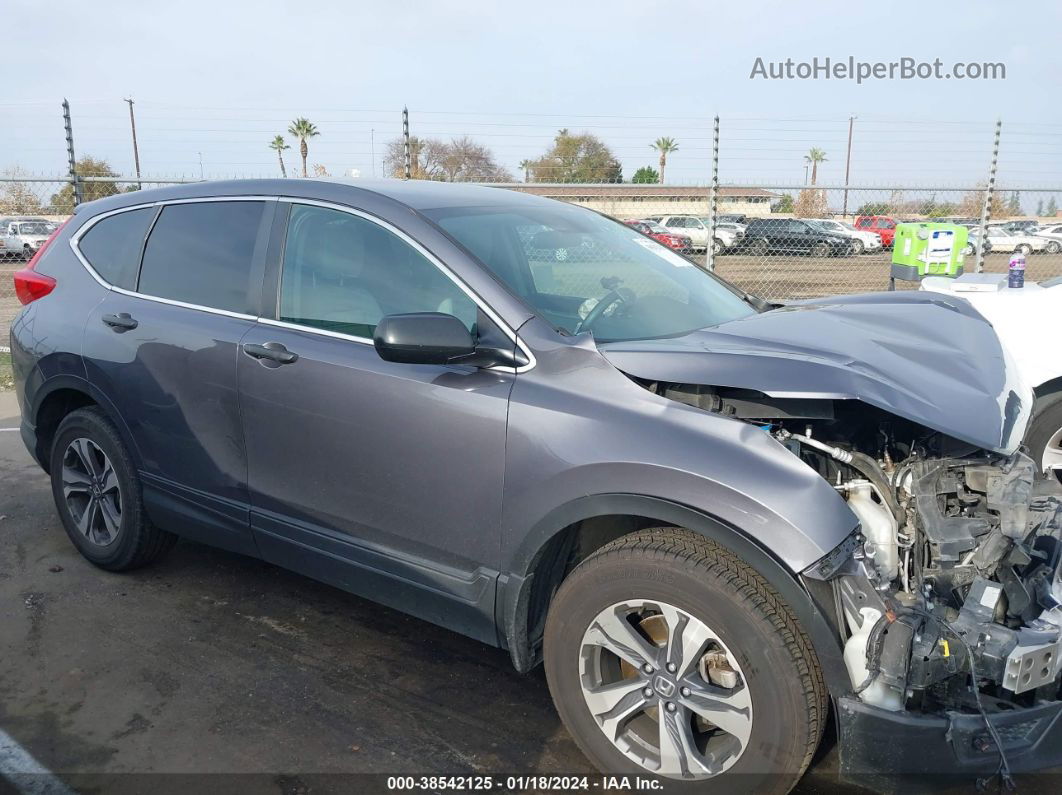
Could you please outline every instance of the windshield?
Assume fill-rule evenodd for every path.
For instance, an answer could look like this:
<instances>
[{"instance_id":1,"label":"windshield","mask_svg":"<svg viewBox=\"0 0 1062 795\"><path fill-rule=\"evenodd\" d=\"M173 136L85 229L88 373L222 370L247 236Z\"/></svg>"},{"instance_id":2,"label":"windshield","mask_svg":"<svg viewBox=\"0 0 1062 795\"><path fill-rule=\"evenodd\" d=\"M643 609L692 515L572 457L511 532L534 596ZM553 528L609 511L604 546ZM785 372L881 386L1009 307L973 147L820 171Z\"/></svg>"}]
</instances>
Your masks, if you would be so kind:
<instances>
[{"instance_id":1,"label":"windshield","mask_svg":"<svg viewBox=\"0 0 1062 795\"><path fill-rule=\"evenodd\" d=\"M852 231L856 231L854 226L848 222L840 221L834 223L838 223L842 227L848 230Z\"/></svg>"},{"instance_id":2,"label":"windshield","mask_svg":"<svg viewBox=\"0 0 1062 795\"><path fill-rule=\"evenodd\" d=\"M621 224L587 210L558 204L554 207L501 206L441 208L423 213L477 257L510 291L525 301L537 314L567 334L591 330L599 342L673 336L754 314L754 310L725 284L662 245Z\"/></svg>"},{"instance_id":3,"label":"windshield","mask_svg":"<svg viewBox=\"0 0 1062 795\"><path fill-rule=\"evenodd\" d=\"M658 223L653 222L649 222L644 225L648 227L649 231L655 234L673 234L672 232Z\"/></svg>"},{"instance_id":4,"label":"windshield","mask_svg":"<svg viewBox=\"0 0 1062 795\"><path fill-rule=\"evenodd\" d=\"M29 235L46 235L50 233L50 231L44 222L35 222L33 223L23 223L18 225L18 234Z\"/></svg>"}]
</instances>

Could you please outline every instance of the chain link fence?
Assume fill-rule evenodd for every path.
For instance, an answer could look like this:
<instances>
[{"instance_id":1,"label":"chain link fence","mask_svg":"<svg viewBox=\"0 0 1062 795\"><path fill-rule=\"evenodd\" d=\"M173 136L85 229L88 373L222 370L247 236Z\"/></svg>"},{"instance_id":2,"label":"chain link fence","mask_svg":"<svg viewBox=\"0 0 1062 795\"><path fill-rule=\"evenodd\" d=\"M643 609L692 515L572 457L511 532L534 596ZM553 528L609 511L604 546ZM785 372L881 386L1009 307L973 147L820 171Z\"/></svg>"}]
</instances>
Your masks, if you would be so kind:
<instances>
[{"instance_id":1,"label":"chain link fence","mask_svg":"<svg viewBox=\"0 0 1062 795\"><path fill-rule=\"evenodd\" d=\"M1042 281L1062 275L1062 217L1035 217L1011 209L1037 205L1036 198L1062 189L1011 187L989 193L987 185L921 187L848 185L798 186L721 186L713 190L706 185L493 183L494 187L535 194L587 207L628 222L647 221L637 227L665 242L671 240L694 260L747 291L771 299L795 299L890 289L891 250L896 223L924 221L948 221L968 226L971 236L964 255L966 272L1005 273L1012 252L1026 253L1028 281ZM75 186L70 178L4 178L0 183L0 232L6 232L0 265L0 350L7 344L9 324L20 308L10 275L26 262L47 232L74 212ZM143 188L194 180L83 177L79 182L82 202ZM894 289L916 289L918 283L897 281Z\"/></svg>"}]
</instances>

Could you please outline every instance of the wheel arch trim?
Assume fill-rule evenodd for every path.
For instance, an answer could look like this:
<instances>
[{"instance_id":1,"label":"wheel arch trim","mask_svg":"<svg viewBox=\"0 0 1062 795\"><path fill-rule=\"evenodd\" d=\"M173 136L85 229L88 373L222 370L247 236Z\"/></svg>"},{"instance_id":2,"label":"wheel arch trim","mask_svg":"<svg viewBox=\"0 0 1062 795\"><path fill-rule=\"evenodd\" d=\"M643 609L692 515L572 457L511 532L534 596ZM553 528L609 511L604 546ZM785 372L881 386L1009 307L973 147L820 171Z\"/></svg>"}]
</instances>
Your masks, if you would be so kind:
<instances>
[{"instance_id":1,"label":"wheel arch trim","mask_svg":"<svg viewBox=\"0 0 1062 795\"><path fill-rule=\"evenodd\" d=\"M817 654L830 693L848 692L850 684L837 631L827 616L828 605L813 596L796 573L791 571L763 546L738 529L702 511L660 498L631 494L598 494L580 498L554 509L535 525L530 535L540 539L536 552L513 566L518 570L502 574L499 580L496 614L500 644L509 650L515 667L520 671L531 670L538 663L538 652L529 636L530 597L537 564L553 540L568 527L577 522L610 515L642 516L666 524L684 528L719 543L753 567L779 594L791 608L810 639Z\"/></svg>"},{"instance_id":2,"label":"wheel arch trim","mask_svg":"<svg viewBox=\"0 0 1062 795\"><path fill-rule=\"evenodd\" d=\"M118 410L103 392L85 378L71 374L62 374L53 376L41 384L35 392L26 417L31 417L37 443L36 455L41 466L47 471L49 464L49 452L40 448L43 442L39 432L39 417L41 409L52 395L62 390L74 391L83 394L99 407L114 425L138 469L141 465L140 451L130 430Z\"/></svg>"}]
</instances>

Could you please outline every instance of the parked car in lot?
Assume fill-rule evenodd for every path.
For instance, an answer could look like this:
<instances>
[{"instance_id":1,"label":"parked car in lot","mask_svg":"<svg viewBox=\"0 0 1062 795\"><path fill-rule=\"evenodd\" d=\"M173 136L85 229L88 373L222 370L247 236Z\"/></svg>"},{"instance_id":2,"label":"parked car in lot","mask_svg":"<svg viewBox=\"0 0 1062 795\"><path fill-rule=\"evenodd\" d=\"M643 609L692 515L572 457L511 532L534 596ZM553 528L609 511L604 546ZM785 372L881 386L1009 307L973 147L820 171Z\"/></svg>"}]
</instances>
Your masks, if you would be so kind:
<instances>
[{"instance_id":1,"label":"parked car in lot","mask_svg":"<svg viewBox=\"0 0 1062 795\"><path fill-rule=\"evenodd\" d=\"M859 230L846 222L833 219L806 219L816 224L827 232L851 238L852 254L861 254L865 252L874 252L883 250L883 244L881 236L875 232Z\"/></svg>"},{"instance_id":2,"label":"parked car in lot","mask_svg":"<svg viewBox=\"0 0 1062 795\"><path fill-rule=\"evenodd\" d=\"M1032 220L1016 220L1010 221L1000 224L1002 228L1010 232L1025 233L1033 233L1041 227L1041 222L1037 219Z\"/></svg>"},{"instance_id":3,"label":"parked car in lot","mask_svg":"<svg viewBox=\"0 0 1062 795\"><path fill-rule=\"evenodd\" d=\"M48 237L51 231L46 220L30 220L12 219L0 225L0 253L8 257L20 257L28 261Z\"/></svg>"},{"instance_id":4,"label":"parked car in lot","mask_svg":"<svg viewBox=\"0 0 1062 795\"><path fill-rule=\"evenodd\" d=\"M799 219L779 218L759 218L751 220L746 228L744 251L755 256L762 256L773 253L786 254L805 254L818 257L846 255L852 253L852 243L850 238L824 229L809 221Z\"/></svg>"},{"instance_id":5,"label":"parked car in lot","mask_svg":"<svg viewBox=\"0 0 1062 795\"><path fill-rule=\"evenodd\" d=\"M1058 254L1062 249L1062 223L1055 223L1053 224L1045 224L1040 227L1033 233L1038 237L1045 238L1047 242L1044 248L1044 252L1050 254Z\"/></svg>"},{"instance_id":6,"label":"parked car in lot","mask_svg":"<svg viewBox=\"0 0 1062 795\"><path fill-rule=\"evenodd\" d=\"M664 215L655 220L670 231L686 235L691 238L694 249L706 250L708 242L708 218L690 215ZM716 254L741 246L742 236L733 230L717 228L713 232L713 249Z\"/></svg>"},{"instance_id":7,"label":"parked car in lot","mask_svg":"<svg viewBox=\"0 0 1062 795\"><path fill-rule=\"evenodd\" d=\"M1011 231L1000 225L988 225L986 229L986 238L991 246L991 250L1002 252L1020 252L1025 254L1038 253L1046 250L1049 242L1047 238L1034 234Z\"/></svg>"},{"instance_id":8,"label":"parked car in lot","mask_svg":"<svg viewBox=\"0 0 1062 795\"><path fill-rule=\"evenodd\" d=\"M888 216L878 215L857 215L854 221L854 226L857 230L877 233L881 238L883 246L887 248L892 247L894 240L897 221Z\"/></svg>"},{"instance_id":9,"label":"parked car in lot","mask_svg":"<svg viewBox=\"0 0 1062 795\"><path fill-rule=\"evenodd\" d=\"M640 232L667 246L672 249L685 252L693 250L691 237L671 232L656 222L645 220L626 220L625 223Z\"/></svg>"},{"instance_id":10,"label":"parked car in lot","mask_svg":"<svg viewBox=\"0 0 1062 795\"><path fill-rule=\"evenodd\" d=\"M829 298L777 307L757 299L616 221L582 208L512 191L418 180L344 183L290 179L188 184L113 196L83 206L14 279L23 308L11 325L11 353L25 445L50 478L57 512L69 539L89 562L115 572L159 559L180 535L269 561L507 649L520 672L543 663L556 708L580 748L602 771L689 781L712 779L720 792L788 790L805 770L832 714L843 772L947 774L949 785L996 770L1002 754L1014 771L1062 765L1062 701L1059 697L1058 503L1031 497L1037 467L1019 450L1034 401L990 324L962 300L912 291ZM753 239L847 250L847 241L795 220L751 220Z\"/></svg>"}]
</instances>

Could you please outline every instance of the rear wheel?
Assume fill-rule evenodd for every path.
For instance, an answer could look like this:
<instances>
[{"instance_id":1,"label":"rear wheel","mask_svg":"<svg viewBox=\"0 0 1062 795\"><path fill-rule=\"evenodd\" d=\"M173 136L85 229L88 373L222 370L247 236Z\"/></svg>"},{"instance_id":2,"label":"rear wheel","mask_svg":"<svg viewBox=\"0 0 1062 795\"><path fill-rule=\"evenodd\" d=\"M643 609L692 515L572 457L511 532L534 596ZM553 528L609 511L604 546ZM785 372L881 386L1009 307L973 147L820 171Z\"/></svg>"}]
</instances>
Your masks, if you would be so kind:
<instances>
[{"instance_id":1,"label":"rear wheel","mask_svg":"<svg viewBox=\"0 0 1062 795\"><path fill-rule=\"evenodd\" d=\"M1045 248L1045 252L1049 254L1058 254L1062 249L1062 245L1057 241L1051 241L1046 244Z\"/></svg>"},{"instance_id":2,"label":"rear wheel","mask_svg":"<svg viewBox=\"0 0 1062 795\"><path fill-rule=\"evenodd\" d=\"M821 258L829 256L830 252L830 248L828 244L819 242L815 244L811 247L810 254L815 257Z\"/></svg>"},{"instance_id":3,"label":"rear wheel","mask_svg":"<svg viewBox=\"0 0 1062 795\"><path fill-rule=\"evenodd\" d=\"M84 557L97 566L113 571L129 570L149 563L165 554L175 544L176 536L153 526L144 512L139 479L134 465L116 429L98 408L83 408L69 414L58 427L52 447L50 462L53 497L60 517L68 536Z\"/></svg>"},{"instance_id":4,"label":"rear wheel","mask_svg":"<svg viewBox=\"0 0 1062 795\"><path fill-rule=\"evenodd\" d=\"M714 238L712 244L712 251L714 255L718 255L722 252L724 247L721 241L718 238Z\"/></svg>"},{"instance_id":5,"label":"rear wheel","mask_svg":"<svg viewBox=\"0 0 1062 795\"><path fill-rule=\"evenodd\" d=\"M856 255L864 253L865 249L865 245L863 241L857 238L852 240L851 252Z\"/></svg>"},{"instance_id":6,"label":"rear wheel","mask_svg":"<svg viewBox=\"0 0 1062 795\"><path fill-rule=\"evenodd\" d=\"M1032 253L1032 248L1030 244L1020 244L1016 250L1024 255L1028 255Z\"/></svg>"},{"instance_id":7,"label":"rear wheel","mask_svg":"<svg viewBox=\"0 0 1062 795\"><path fill-rule=\"evenodd\" d=\"M719 776L721 791L788 791L804 772L818 743L827 711L826 691L813 650L787 605L752 568L723 548L686 530L658 527L621 538L593 554L565 580L550 607L544 641L545 668L554 702L565 724L584 753L602 772L633 775L655 775L696 786Z\"/></svg>"}]
</instances>

